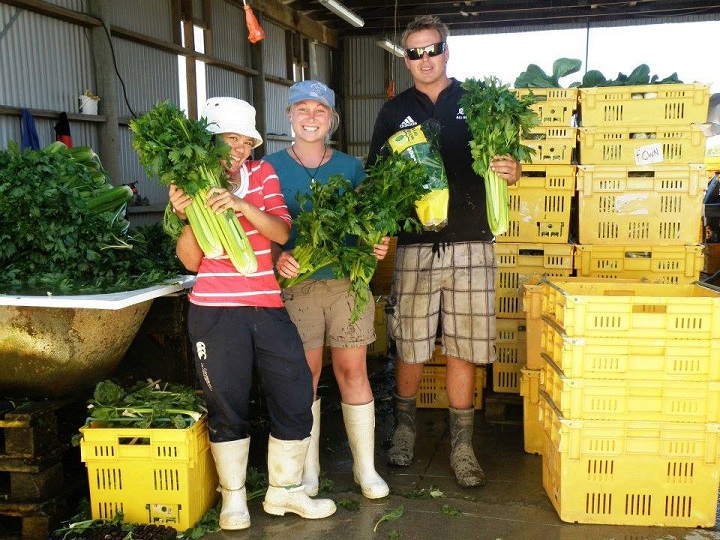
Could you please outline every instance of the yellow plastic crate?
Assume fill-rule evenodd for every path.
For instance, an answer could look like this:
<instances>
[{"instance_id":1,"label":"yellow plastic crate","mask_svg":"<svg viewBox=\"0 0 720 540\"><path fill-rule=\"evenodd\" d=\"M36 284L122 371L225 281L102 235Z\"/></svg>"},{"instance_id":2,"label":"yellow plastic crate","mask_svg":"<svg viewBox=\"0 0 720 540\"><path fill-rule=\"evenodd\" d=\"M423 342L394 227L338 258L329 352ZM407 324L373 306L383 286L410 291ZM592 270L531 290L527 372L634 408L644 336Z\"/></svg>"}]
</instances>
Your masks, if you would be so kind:
<instances>
[{"instance_id":1,"label":"yellow plastic crate","mask_svg":"<svg viewBox=\"0 0 720 540\"><path fill-rule=\"evenodd\" d=\"M542 314L548 310L543 305L547 298L544 292L547 283L540 278L536 278L523 285L522 289L523 293L522 304L526 319L527 352L526 361L528 369L534 370L542 367L541 347L542 321ZM567 277L555 277L547 278L548 281L560 286L564 283L592 282L596 283L605 281L610 282L639 282L639 280L624 279L606 280L598 278L587 278L571 276Z\"/></svg>"},{"instance_id":2,"label":"yellow plastic crate","mask_svg":"<svg viewBox=\"0 0 720 540\"><path fill-rule=\"evenodd\" d=\"M546 243L542 244L524 243L494 243L498 270L496 284L496 318L520 318L525 317L522 304L523 286L534 278L541 276L561 277L571 275L573 268L573 262L574 244L554 244Z\"/></svg>"},{"instance_id":3,"label":"yellow plastic crate","mask_svg":"<svg viewBox=\"0 0 720 540\"><path fill-rule=\"evenodd\" d=\"M577 144L577 128L572 127L544 126L540 125L531 129L529 138L525 139L521 139L521 143L535 150L531 158L531 164L571 164L575 155Z\"/></svg>"},{"instance_id":4,"label":"yellow plastic crate","mask_svg":"<svg viewBox=\"0 0 720 540\"><path fill-rule=\"evenodd\" d=\"M720 475L718 460L718 434L720 427L716 424L691 423L565 420L541 390L539 404L540 417L544 424L545 446L543 453L543 486L561 520L571 522L616 525L672 526L683 527L713 527L715 523Z\"/></svg>"},{"instance_id":5,"label":"yellow plastic crate","mask_svg":"<svg viewBox=\"0 0 720 540\"><path fill-rule=\"evenodd\" d=\"M520 393L520 375L522 366L526 365L527 345L525 319L496 319L496 340L495 344L496 358L492 368L493 378L493 390L498 393Z\"/></svg>"},{"instance_id":6,"label":"yellow plastic crate","mask_svg":"<svg viewBox=\"0 0 720 540\"><path fill-rule=\"evenodd\" d=\"M645 245L641 246L611 245L577 245L574 250L574 268L578 277L638 279L671 284L684 285L697 281L704 262L704 248L701 244L678 246Z\"/></svg>"},{"instance_id":7,"label":"yellow plastic crate","mask_svg":"<svg viewBox=\"0 0 720 540\"><path fill-rule=\"evenodd\" d=\"M374 327L376 336L376 340L367 347L367 354L373 356L379 356L386 355L388 351L387 320L385 309L387 302L385 298L381 296L374 297L375 303L375 310Z\"/></svg>"},{"instance_id":8,"label":"yellow plastic crate","mask_svg":"<svg viewBox=\"0 0 720 540\"><path fill-rule=\"evenodd\" d=\"M579 244L607 244L642 245L647 244L670 245L681 245L702 242L702 218L703 200L707 185L705 174L705 164L693 164L663 165L632 167L604 165L579 165L577 169Z\"/></svg>"},{"instance_id":9,"label":"yellow plastic crate","mask_svg":"<svg viewBox=\"0 0 720 540\"><path fill-rule=\"evenodd\" d=\"M647 163L648 159L661 159L660 163L669 164L702 163L705 158L705 136L700 125L660 125L599 127L595 126L579 128L579 163L591 165L634 165Z\"/></svg>"},{"instance_id":10,"label":"yellow plastic crate","mask_svg":"<svg viewBox=\"0 0 720 540\"><path fill-rule=\"evenodd\" d=\"M417 408L449 408L449 403L446 388L446 366L435 366L426 364L423 368L423 373L417 399ZM476 367L475 371L476 375L474 401L475 409L482 409L483 405L483 390L485 386L486 376L486 371L485 367Z\"/></svg>"},{"instance_id":11,"label":"yellow plastic crate","mask_svg":"<svg viewBox=\"0 0 720 540\"><path fill-rule=\"evenodd\" d=\"M194 526L217 501L217 476L210 448L207 427L207 416L203 417L188 429L161 429L86 427L81 428L81 459L87 467L92 518L108 520L121 512L125 522L168 525L181 532Z\"/></svg>"},{"instance_id":12,"label":"yellow plastic crate","mask_svg":"<svg viewBox=\"0 0 720 540\"><path fill-rule=\"evenodd\" d=\"M598 87L580 88L579 97L580 125L585 126L606 126L656 124L688 125L694 123L702 123L706 121L709 102L709 85L697 84L676 84Z\"/></svg>"},{"instance_id":13,"label":"yellow plastic crate","mask_svg":"<svg viewBox=\"0 0 720 540\"><path fill-rule=\"evenodd\" d=\"M574 116L578 107L578 88L520 88L522 89L511 89L520 99L532 93L536 101L530 108L535 111L539 118L539 125L546 126L572 126L574 121Z\"/></svg>"},{"instance_id":14,"label":"yellow plastic crate","mask_svg":"<svg viewBox=\"0 0 720 540\"><path fill-rule=\"evenodd\" d=\"M605 281L601 282L563 282L558 285L549 280L544 292L547 317L558 325L568 337L603 337L621 339L630 337L707 340L720 338L720 289L701 283L678 285L659 283L634 283Z\"/></svg>"},{"instance_id":15,"label":"yellow plastic crate","mask_svg":"<svg viewBox=\"0 0 720 540\"><path fill-rule=\"evenodd\" d=\"M539 384L540 370L533 370L521 367L520 386L520 395L523 396L523 417L524 449L526 453L541 454L544 450L545 437L543 429L543 424L540 420L539 415Z\"/></svg>"},{"instance_id":16,"label":"yellow plastic crate","mask_svg":"<svg viewBox=\"0 0 720 540\"><path fill-rule=\"evenodd\" d=\"M553 322L546 318L541 320L540 353L542 363L551 361L558 366L566 377L587 379L681 381L720 381L720 339L689 339L618 337L592 337L570 338Z\"/></svg>"},{"instance_id":17,"label":"yellow plastic crate","mask_svg":"<svg viewBox=\"0 0 720 540\"><path fill-rule=\"evenodd\" d=\"M572 165L524 165L519 183L508 187L509 201L509 226L507 232L496 237L496 242L525 242L568 243L571 203L575 190L576 167Z\"/></svg>"},{"instance_id":18,"label":"yellow plastic crate","mask_svg":"<svg viewBox=\"0 0 720 540\"><path fill-rule=\"evenodd\" d=\"M720 419L720 382L706 382L682 380L604 379L588 379L567 377L550 358L546 356L546 361L540 371L540 389L546 393L564 417L573 420L617 420L666 421L704 423L717 423Z\"/></svg>"}]
</instances>

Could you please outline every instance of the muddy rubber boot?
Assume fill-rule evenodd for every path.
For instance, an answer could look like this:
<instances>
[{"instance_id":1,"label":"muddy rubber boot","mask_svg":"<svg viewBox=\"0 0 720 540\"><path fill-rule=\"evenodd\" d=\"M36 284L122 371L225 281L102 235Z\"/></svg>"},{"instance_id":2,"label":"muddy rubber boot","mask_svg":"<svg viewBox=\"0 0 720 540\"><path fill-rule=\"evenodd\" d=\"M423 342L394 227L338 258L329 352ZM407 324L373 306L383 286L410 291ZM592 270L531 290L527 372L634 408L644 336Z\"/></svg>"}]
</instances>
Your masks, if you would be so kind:
<instances>
[{"instance_id":1,"label":"muddy rubber boot","mask_svg":"<svg viewBox=\"0 0 720 540\"><path fill-rule=\"evenodd\" d=\"M389 487L376 471L374 466L375 434L375 415L374 400L369 403L362 405L353 405L341 404L345 427L353 459L353 471L354 481L361 486L362 495L369 499L377 499L385 497L389 494Z\"/></svg>"},{"instance_id":2,"label":"muddy rubber boot","mask_svg":"<svg viewBox=\"0 0 720 540\"><path fill-rule=\"evenodd\" d=\"M247 505L245 483L250 441L250 437L240 440L210 444L211 449L219 479L218 491L222 494L222 505L219 520L220 528L224 530L239 530L249 528L251 523Z\"/></svg>"},{"instance_id":3,"label":"muddy rubber boot","mask_svg":"<svg viewBox=\"0 0 720 540\"><path fill-rule=\"evenodd\" d=\"M473 487L485 485L485 475L475 456L472 444L474 425L474 409L461 410L449 408L449 413L451 436L451 450L450 463L458 484L462 487Z\"/></svg>"},{"instance_id":4,"label":"muddy rubber boot","mask_svg":"<svg viewBox=\"0 0 720 540\"><path fill-rule=\"evenodd\" d=\"M311 499L305 492L301 482L305 460L310 442L310 437L303 440L286 441L277 439L270 434L268 444L268 478L269 484L263 504L264 509L268 514L281 516L289 512L297 514L304 518L311 519L318 519L328 517L336 512L336 504L331 499Z\"/></svg>"},{"instance_id":5,"label":"muddy rubber boot","mask_svg":"<svg viewBox=\"0 0 720 540\"><path fill-rule=\"evenodd\" d=\"M415 422L416 412L416 397L405 398L394 394L395 408L395 424L391 442L391 446L388 452L388 460L391 465L400 466L409 466L413 461L416 432Z\"/></svg>"},{"instance_id":6,"label":"muddy rubber boot","mask_svg":"<svg viewBox=\"0 0 720 540\"><path fill-rule=\"evenodd\" d=\"M311 497L316 496L319 490L320 461L319 454L319 448L320 442L319 438L320 432L321 399L318 399L313 402L311 409L312 410L313 422L310 437L310 443L304 466L302 482L306 494Z\"/></svg>"}]
</instances>

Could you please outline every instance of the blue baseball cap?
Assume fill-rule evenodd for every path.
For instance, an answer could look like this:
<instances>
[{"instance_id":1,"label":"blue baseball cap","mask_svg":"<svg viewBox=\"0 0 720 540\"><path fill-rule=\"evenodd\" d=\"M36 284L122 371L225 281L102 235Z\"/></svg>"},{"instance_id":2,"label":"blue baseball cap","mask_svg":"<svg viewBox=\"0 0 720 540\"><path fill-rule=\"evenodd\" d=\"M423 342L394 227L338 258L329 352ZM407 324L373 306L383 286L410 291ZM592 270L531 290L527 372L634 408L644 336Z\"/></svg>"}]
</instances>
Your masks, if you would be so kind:
<instances>
[{"instance_id":1,"label":"blue baseball cap","mask_svg":"<svg viewBox=\"0 0 720 540\"><path fill-rule=\"evenodd\" d=\"M290 89L289 96L288 105L292 105L301 101L310 100L316 101L331 108L335 107L335 92L325 84L316 80L305 80L294 84Z\"/></svg>"}]
</instances>

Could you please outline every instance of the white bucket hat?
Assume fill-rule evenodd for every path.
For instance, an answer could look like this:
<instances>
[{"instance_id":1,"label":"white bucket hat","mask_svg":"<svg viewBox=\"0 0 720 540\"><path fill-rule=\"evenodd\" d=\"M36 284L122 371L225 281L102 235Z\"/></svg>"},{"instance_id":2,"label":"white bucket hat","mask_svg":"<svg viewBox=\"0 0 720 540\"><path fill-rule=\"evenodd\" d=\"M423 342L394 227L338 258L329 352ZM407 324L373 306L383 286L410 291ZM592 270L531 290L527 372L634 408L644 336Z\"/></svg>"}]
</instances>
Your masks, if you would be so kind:
<instances>
[{"instance_id":1,"label":"white bucket hat","mask_svg":"<svg viewBox=\"0 0 720 540\"><path fill-rule=\"evenodd\" d=\"M262 144L263 140L255 126L256 112L255 108L245 101L230 97L215 97L207 100L201 116L206 118L208 123L207 128L210 132L218 134L223 133L235 133L253 138L256 142L252 148L256 148Z\"/></svg>"}]
</instances>

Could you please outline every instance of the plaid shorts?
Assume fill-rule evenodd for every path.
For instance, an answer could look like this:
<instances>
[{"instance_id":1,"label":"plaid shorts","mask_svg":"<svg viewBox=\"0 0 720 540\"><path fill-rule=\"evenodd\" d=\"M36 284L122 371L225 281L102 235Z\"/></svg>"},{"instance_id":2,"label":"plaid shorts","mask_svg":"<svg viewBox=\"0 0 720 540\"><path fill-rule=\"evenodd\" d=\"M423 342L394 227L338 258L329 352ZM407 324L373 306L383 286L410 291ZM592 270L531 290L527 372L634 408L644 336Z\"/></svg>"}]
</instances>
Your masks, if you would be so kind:
<instances>
[{"instance_id":1,"label":"plaid shorts","mask_svg":"<svg viewBox=\"0 0 720 540\"><path fill-rule=\"evenodd\" d=\"M491 363L495 360L496 323L495 318L495 281L497 272L494 245L483 242L457 242L433 247L433 244L397 245L390 303L394 308L388 318L388 332L395 340L399 357L403 362L414 364L426 362L432 357L440 323L442 331L442 341L445 354L479 365Z\"/></svg>"}]
</instances>

